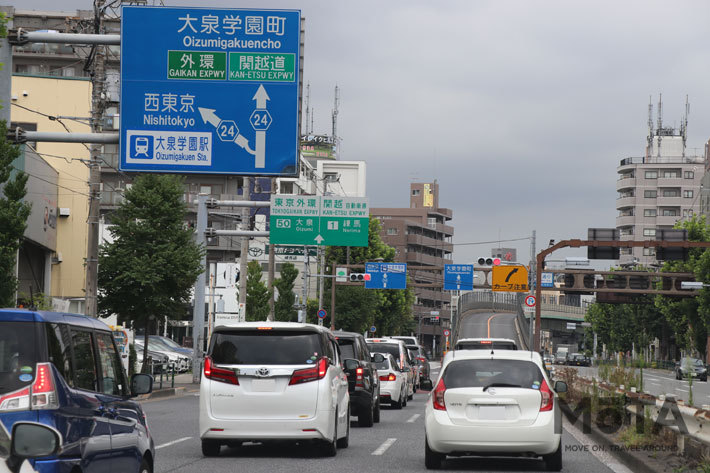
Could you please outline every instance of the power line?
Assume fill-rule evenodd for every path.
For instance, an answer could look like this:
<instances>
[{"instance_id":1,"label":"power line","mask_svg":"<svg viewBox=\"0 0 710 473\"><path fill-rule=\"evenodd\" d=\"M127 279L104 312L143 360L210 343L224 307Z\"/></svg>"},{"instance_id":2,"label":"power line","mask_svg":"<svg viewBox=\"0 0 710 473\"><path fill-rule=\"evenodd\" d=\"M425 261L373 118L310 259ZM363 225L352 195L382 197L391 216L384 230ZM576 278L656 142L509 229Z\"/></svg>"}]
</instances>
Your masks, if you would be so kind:
<instances>
[{"instance_id":1,"label":"power line","mask_svg":"<svg viewBox=\"0 0 710 473\"><path fill-rule=\"evenodd\" d=\"M56 116L50 115L28 107L12 102L13 107L14 106L39 115L47 118L51 121L56 121L62 125L65 129L65 130L69 131L65 124L63 123L61 119ZM85 126L89 126L87 124L79 120L72 118L67 118L67 120L74 121Z\"/></svg>"},{"instance_id":2,"label":"power line","mask_svg":"<svg viewBox=\"0 0 710 473\"><path fill-rule=\"evenodd\" d=\"M496 243L505 242L509 242L529 240L532 238L530 237L524 237L520 238L512 239L507 239L488 241L473 242L459 243L451 243L452 245L457 246L476 245Z\"/></svg>"}]
</instances>

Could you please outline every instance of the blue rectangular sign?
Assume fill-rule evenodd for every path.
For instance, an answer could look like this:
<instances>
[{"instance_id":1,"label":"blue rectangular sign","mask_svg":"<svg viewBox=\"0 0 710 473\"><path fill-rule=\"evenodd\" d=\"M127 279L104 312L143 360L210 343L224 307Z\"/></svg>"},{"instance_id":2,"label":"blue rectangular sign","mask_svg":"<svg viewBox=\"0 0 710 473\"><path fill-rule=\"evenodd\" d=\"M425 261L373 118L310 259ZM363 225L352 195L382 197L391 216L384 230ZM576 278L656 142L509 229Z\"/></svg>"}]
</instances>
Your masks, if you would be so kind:
<instances>
[{"instance_id":1,"label":"blue rectangular sign","mask_svg":"<svg viewBox=\"0 0 710 473\"><path fill-rule=\"evenodd\" d=\"M301 14L299 10L264 10L123 6L121 23L120 170L142 172L259 175L296 175L298 160L298 112Z\"/></svg>"},{"instance_id":2,"label":"blue rectangular sign","mask_svg":"<svg viewBox=\"0 0 710 473\"><path fill-rule=\"evenodd\" d=\"M465 265L445 264L444 267L444 290L473 290L474 271L472 264Z\"/></svg>"},{"instance_id":3,"label":"blue rectangular sign","mask_svg":"<svg viewBox=\"0 0 710 473\"><path fill-rule=\"evenodd\" d=\"M406 283L407 263L366 263L365 268L365 272L370 274L371 278L370 281L365 281L365 289L406 289Z\"/></svg>"},{"instance_id":4,"label":"blue rectangular sign","mask_svg":"<svg viewBox=\"0 0 710 473\"><path fill-rule=\"evenodd\" d=\"M541 287L548 287L546 288L554 287L553 274L554 273L545 272L541 273Z\"/></svg>"}]
</instances>

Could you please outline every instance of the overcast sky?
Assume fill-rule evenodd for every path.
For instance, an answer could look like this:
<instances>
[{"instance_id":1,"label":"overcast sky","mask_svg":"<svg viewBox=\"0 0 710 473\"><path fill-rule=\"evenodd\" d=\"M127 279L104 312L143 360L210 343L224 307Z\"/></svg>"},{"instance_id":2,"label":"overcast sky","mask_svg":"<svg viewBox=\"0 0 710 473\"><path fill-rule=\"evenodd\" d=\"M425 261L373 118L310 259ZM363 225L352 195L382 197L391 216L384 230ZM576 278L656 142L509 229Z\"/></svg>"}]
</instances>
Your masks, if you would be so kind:
<instances>
[{"instance_id":1,"label":"overcast sky","mask_svg":"<svg viewBox=\"0 0 710 473\"><path fill-rule=\"evenodd\" d=\"M679 126L687 93L691 102L688 133L689 152L700 154L710 135L710 49L708 39L709 1L474 1L470 0L404 1L240 1L238 7L301 9L306 21L304 81L311 83L311 105L315 110L315 133L330 133L334 85L340 86L341 100L338 129L342 142L342 159L368 161L367 186L371 207L409 206L409 182L439 180L441 205L454 210L455 244L526 237L536 230L538 251L551 239L586 238L587 227L615 227L616 169L621 158L643 156L647 127L649 95L653 97L654 109L662 92L664 124ZM53 10L91 9L91 0L5 0L18 8ZM492 245L456 246L455 261L463 264L489 252ZM174 1L166 5L235 7L234 0ZM529 258L529 240L507 244L518 248L519 259ZM580 250L563 255L584 255Z\"/></svg>"}]
</instances>

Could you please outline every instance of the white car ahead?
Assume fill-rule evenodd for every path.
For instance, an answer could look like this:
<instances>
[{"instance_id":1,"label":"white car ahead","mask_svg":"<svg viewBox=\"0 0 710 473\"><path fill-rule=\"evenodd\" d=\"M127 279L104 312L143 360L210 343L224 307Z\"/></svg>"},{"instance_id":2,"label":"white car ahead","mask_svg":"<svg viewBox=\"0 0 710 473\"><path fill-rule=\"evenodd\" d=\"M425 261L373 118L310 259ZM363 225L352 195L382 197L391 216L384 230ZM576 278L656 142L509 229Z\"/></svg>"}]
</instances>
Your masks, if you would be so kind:
<instances>
[{"instance_id":1,"label":"white car ahead","mask_svg":"<svg viewBox=\"0 0 710 473\"><path fill-rule=\"evenodd\" d=\"M542 456L548 470L559 471L562 466L561 432L562 426L560 405L556 392L564 392L568 389L565 383L558 381L552 390L551 381L545 372L540 354L528 351L498 350L465 350L451 352L445 357L440 376L425 408L425 466L430 469L438 469L446 456L490 455L503 456Z\"/></svg>"},{"instance_id":2,"label":"white car ahead","mask_svg":"<svg viewBox=\"0 0 710 473\"><path fill-rule=\"evenodd\" d=\"M407 391L406 374L400 371L394 358L391 354L383 353L384 361L380 363L376 363L377 370L380 382L380 396L381 402L386 402L396 409L400 409L407 405Z\"/></svg>"},{"instance_id":3,"label":"white car ahead","mask_svg":"<svg viewBox=\"0 0 710 473\"><path fill-rule=\"evenodd\" d=\"M329 330L315 325L283 322L248 322L216 327L210 340L201 380L200 393L199 432L204 456L217 456L222 445L238 446L245 442L266 442L274 440L315 443L323 456L335 456L337 447L347 447L349 440L349 399L347 378L342 367L337 342Z\"/></svg>"}]
</instances>

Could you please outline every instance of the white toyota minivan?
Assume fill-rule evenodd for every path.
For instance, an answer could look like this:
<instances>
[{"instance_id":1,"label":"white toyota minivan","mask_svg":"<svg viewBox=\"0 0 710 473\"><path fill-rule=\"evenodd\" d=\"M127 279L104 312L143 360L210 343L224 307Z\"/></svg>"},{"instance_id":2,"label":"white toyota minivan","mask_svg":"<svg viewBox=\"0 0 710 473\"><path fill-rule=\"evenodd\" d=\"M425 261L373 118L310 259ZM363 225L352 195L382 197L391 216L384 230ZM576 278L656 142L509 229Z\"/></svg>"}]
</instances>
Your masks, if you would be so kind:
<instances>
[{"instance_id":1,"label":"white toyota minivan","mask_svg":"<svg viewBox=\"0 0 710 473\"><path fill-rule=\"evenodd\" d=\"M265 442L273 440L313 441L323 456L335 456L337 447L346 448L349 441L349 399L347 378L341 365L338 344L329 329L315 325L285 322L247 322L216 327L211 337L201 379L199 429L203 454L207 456L218 456L222 445L238 446L245 442Z\"/></svg>"}]
</instances>

